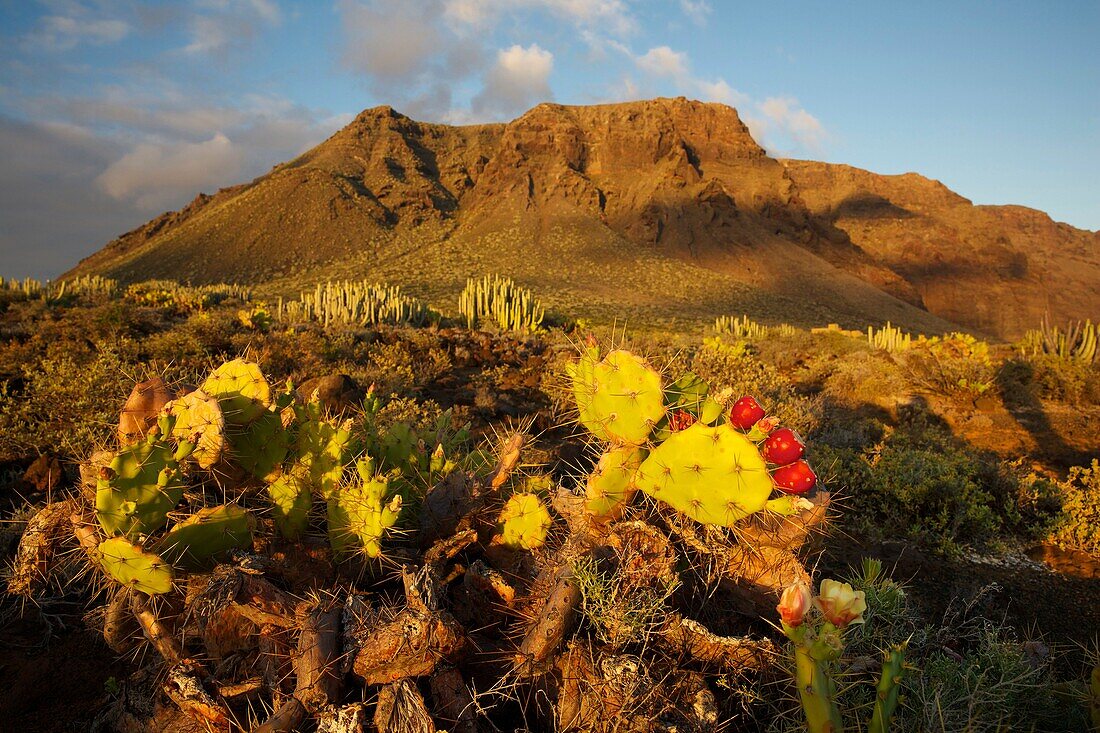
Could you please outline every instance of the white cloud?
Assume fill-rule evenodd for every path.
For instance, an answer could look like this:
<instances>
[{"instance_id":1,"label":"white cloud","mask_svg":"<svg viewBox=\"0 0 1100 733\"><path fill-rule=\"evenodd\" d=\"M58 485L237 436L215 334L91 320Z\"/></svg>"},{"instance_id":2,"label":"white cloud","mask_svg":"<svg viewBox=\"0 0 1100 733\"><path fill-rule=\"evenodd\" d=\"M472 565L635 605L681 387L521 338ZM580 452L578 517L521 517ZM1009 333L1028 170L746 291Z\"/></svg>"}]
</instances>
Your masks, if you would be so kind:
<instances>
[{"instance_id":1,"label":"white cloud","mask_svg":"<svg viewBox=\"0 0 1100 733\"><path fill-rule=\"evenodd\" d=\"M688 73L688 65L686 53L673 51L669 46L660 46L652 48L644 54L635 58L635 62L640 69L650 74L680 78L686 77Z\"/></svg>"},{"instance_id":2,"label":"white cloud","mask_svg":"<svg viewBox=\"0 0 1100 733\"><path fill-rule=\"evenodd\" d=\"M534 103L546 101L553 97L548 81L553 68L553 54L534 43L525 48L517 44L498 52L496 62L486 75L484 88L472 101L472 110L477 115L499 115L507 117L523 111Z\"/></svg>"},{"instance_id":3,"label":"white cloud","mask_svg":"<svg viewBox=\"0 0 1100 733\"><path fill-rule=\"evenodd\" d=\"M118 42L127 36L133 28L126 22L118 19L96 19L77 15L71 16L49 15L40 18L37 28L24 39L25 46L52 51L64 51L72 49L82 43L88 43L94 45L104 45Z\"/></svg>"},{"instance_id":4,"label":"white cloud","mask_svg":"<svg viewBox=\"0 0 1100 733\"><path fill-rule=\"evenodd\" d=\"M475 27L486 27L494 25L502 16L524 10L542 10L582 28L596 28L617 35L625 35L637 31L637 22L624 0L445 0L445 13L450 18Z\"/></svg>"},{"instance_id":5,"label":"white cloud","mask_svg":"<svg viewBox=\"0 0 1100 733\"><path fill-rule=\"evenodd\" d=\"M707 17L712 10L707 0L680 0L680 5L683 12L695 23L699 25L705 24Z\"/></svg>"},{"instance_id":6,"label":"white cloud","mask_svg":"<svg viewBox=\"0 0 1100 733\"><path fill-rule=\"evenodd\" d=\"M797 99L787 96L770 97L757 101L736 89L721 77L711 80L696 76L692 72L687 54L664 46L653 47L641 55L634 54L627 45L611 41L608 45L631 59L637 68L653 80L670 82L679 93L695 97L703 101L716 102L735 107L757 141L766 148L787 153L794 151L819 153L829 136L821 122L801 106ZM636 90L631 81L631 92Z\"/></svg>"},{"instance_id":7,"label":"white cloud","mask_svg":"<svg viewBox=\"0 0 1100 733\"><path fill-rule=\"evenodd\" d=\"M754 133L765 139L778 137L781 144L793 145L814 152L819 152L827 137L826 131L818 119L801 107L797 99L790 97L769 97L755 106L761 117L752 119L750 126Z\"/></svg>"},{"instance_id":8,"label":"white cloud","mask_svg":"<svg viewBox=\"0 0 1100 733\"><path fill-rule=\"evenodd\" d=\"M184 53L192 55L222 55L232 48L247 45L258 35L262 27L278 25L282 19L282 13L277 3L270 0L199 0L198 5L199 10L188 18L190 42L182 49Z\"/></svg>"},{"instance_id":9,"label":"white cloud","mask_svg":"<svg viewBox=\"0 0 1100 733\"><path fill-rule=\"evenodd\" d=\"M243 154L223 133L217 133L210 139L199 143L141 144L110 165L95 181L106 193L117 200L134 202L138 207L145 209L161 209L169 207L182 196L193 195L202 189L234 182L240 177L244 160Z\"/></svg>"}]
</instances>

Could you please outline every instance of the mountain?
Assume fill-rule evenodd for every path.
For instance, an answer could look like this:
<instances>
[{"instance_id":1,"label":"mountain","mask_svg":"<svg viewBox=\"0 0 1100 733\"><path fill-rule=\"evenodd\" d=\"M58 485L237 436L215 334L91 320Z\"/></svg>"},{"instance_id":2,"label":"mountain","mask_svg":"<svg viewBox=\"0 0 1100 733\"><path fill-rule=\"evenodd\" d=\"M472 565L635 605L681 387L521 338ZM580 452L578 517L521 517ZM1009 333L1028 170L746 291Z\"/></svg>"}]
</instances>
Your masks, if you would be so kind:
<instances>
[{"instance_id":1,"label":"mountain","mask_svg":"<svg viewBox=\"0 0 1100 733\"><path fill-rule=\"evenodd\" d=\"M271 293L290 293L324 278L369 278L401 285L440 304L452 302L467 277L496 272L511 276L571 316L676 322L745 312L760 320L816 325L835 320L851 327L890 320L916 330L940 332L957 324L1007 337L1049 312L1056 320L1096 314L1100 268L1096 233L1082 232L1019 207L975 207L939 184L916 176L880 176L848 167L771 158L754 140L734 109L678 98L595 106L539 105L508 124L449 126L416 122L387 107L371 108L317 147L252 181L196 200L117 239L79 264L70 274L101 273L128 281L163 276L191 282L232 281L260 284Z\"/></svg>"}]
</instances>

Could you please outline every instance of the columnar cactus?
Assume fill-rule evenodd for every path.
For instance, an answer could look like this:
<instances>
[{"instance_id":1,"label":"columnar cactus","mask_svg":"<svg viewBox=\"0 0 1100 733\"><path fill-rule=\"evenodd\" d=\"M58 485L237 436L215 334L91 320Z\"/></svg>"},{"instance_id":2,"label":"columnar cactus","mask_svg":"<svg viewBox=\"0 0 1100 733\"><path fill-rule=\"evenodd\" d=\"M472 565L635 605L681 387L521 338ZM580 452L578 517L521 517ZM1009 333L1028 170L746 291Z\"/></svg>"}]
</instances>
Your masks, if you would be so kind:
<instances>
[{"instance_id":1,"label":"columnar cactus","mask_svg":"<svg viewBox=\"0 0 1100 733\"><path fill-rule=\"evenodd\" d=\"M818 597L813 597L810 588L802 583L793 584L784 591L778 607L783 633L793 642L795 661L795 680L810 733L840 733L845 727L837 701L833 667L844 650L843 635L851 625L863 623L866 604L864 591L856 591L847 583L826 579L822 581ZM876 703L867 727L868 733L888 733L890 721L896 709L903 673L905 643L887 651L876 691Z\"/></svg>"},{"instance_id":2,"label":"columnar cactus","mask_svg":"<svg viewBox=\"0 0 1100 733\"><path fill-rule=\"evenodd\" d=\"M459 309L465 319L468 328L474 328L483 319L488 319L496 323L501 329L517 331L534 331L538 329L544 317L544 310L541 304L528 289L520 287L510 279L496 275L488 275L481 280L469 279L465 288L459 298Z\"/></svg>"}]
</instances>

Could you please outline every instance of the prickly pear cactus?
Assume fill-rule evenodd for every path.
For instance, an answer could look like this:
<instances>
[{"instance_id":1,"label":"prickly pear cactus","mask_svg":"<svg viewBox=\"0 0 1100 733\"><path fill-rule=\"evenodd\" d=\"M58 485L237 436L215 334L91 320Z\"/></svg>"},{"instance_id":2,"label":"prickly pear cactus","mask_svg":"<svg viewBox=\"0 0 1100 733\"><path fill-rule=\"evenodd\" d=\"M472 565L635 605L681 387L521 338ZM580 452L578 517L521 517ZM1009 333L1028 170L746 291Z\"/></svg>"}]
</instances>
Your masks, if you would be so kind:
<instances>
[{"instance_id":1,"label":"prickly pear cactus","mask_svg":"<svg viewBox=\"0 0 1100 733\"><path fill-rule=\"evenodd\" d=\"M595 468L588 478L586 486L586 510L600 521L609 521L619 518L637 490L634 481L638 469L648 454L647 450L634 446L621 446L609 449L600 458Z\"/></svg>"},{"instance_id":2,"label":"prickly pear cactus","mask_svg":"<svg viewBox=\"0 0 1100 733\"><path fill-rule=\"evenodd\" d=\"M161 429L150 433L144 441L122 449L105 469L101 470L97 485L95 506L97 519L106 534L133 537L160 529L166 523L168 513L179 503L185 487L176 457L181 453L158 435L171 432L171 420L162 420Z\"/></svg>"},{"instance_id":3,"label":"prickly pear cactus","mask_svg":"<svg viewBox=\"0 0 1100 733\"><path fill-rule=\"evenodd\" d=\"M240 466L257 478L264 480L274 478L288 451L290 438L283 426L279 413L272 410L267 410L246 426L229 430L227 434L233 458Z\"/></svg>"},{"instance_id":4,"label":"prickly pear cactus","mask_svg":"<svg viewBox=\"0 0 1100 733\"><path fill-rule=\"evenodd\" d=\"M349 456L353 455L351 427L350 420L338 426L321 416L321 409L318 402L311 402L296 408L299 427L297 442L298 462L308 469L312 485L326 500L338 485Z\"/></svg>"},{"instance_id":5,"label":"prickly pear cactus","mask_svg":"<svg viewBox=\"0 0 1100 733\"><path fill-rule=\"evenodd\" d=\"M98 558L101 566L110 576L123 585L150 595L168 593L172 590L173 574L171 566L157 555L146 551L121 536L103 541L98 548Z\"/></svg>"},{"instance_id":6,"label":"prickly pear cactus","mask_svg":"<svg viewBox=\"0 0 1100 733\"><path fill-rule=\"evenodd\" d=\"M157 546L158 553L179 567L190 569L203 569L230 550L251 548L252 542L252 517L246 510L234 503L220 506L205 508L173 527L162 539Z\"/></svg>"},{"instance_id":7,"label":"prickly pear cactus","mask_svg":"<svg viewBox=\"0 0 1100 733\"><path fill-rule=\"evenodd\" d=\"M673 434L650 453L640 467L636 478L637 488L700 522L730 527L740 519L765 508L773 488L773 483L757 447L746 436L727 424L713 427L698 422L687 429Z\"/></svg>"},{"instance_id":8,"label":"prickly pear cactus","mask_svg":"<svg viewBox=\"0 0 1100 733\"><path fill-rule=\"evenodd\" d=\"M201 387L202 391L218 400L228 423L235 425L246 425L261 416L271 404L271 390L258 365L241 359L235 359L222 365L212 372Z\"/></svg>"},{"instance_id":9,"label":"prickly pear cactus","mask_svg":"<svg viewBox=\"0 0 1100 733\"><path fill-rule=\"evenodd\" d=\"M273 504L272 515L276 528L282 536L288 539L298 539L307 528L309 512L312 505L311 481L308 467L297 463L267 485L267 492Z\"/></svg>"},{"instance_id":10,"label":"prickly pear cactus","mask_svg":"<svg viewBox=\"0 0 1100 733\"><path fill-rule=\"evenodd\" d=\"M512 496L505 505L500 515L498 522L502 543L507 547L518 550L531 550L542 546L545 542L547 532L551 524L551 518L547 509L539 497L531 493L517 493Z\"/></svg>"},{"instance_id":11,"label":"prickly pear cactus","mask_svg":"<svg viewBox=\"0 0 1100 733\"><path fill-rule=\"evenodd\" d=\"M171 434L174 439L194 443L195 448L191 456L202 468L209 469L220 459L226 447L225 419L218 401L201 390L195 390L168 403L165 407L165 412L175 418Z\"/></svg>"},{"instance_id":12,"label":"prickly pear cactus","mask_svg":"<svg viewBox=\"0 0 1100 733\"><path fill-rule=\"evenodd\" d=\"M361 461L356 464L360 481L354 484L340 487L328 497L328 528L331 547L338 554L349 554L357 551L375 559L381 555L381 540L386 530L394 526L399 518L402 505L402 497L390 489L388 477L373 477L373 464L369 461Z\"/></svg>"},{"instance_id":13,"label":"prickly pear cactus","mask_svg":"<svg viewBox=\"0 0 1100 733\"><path fill-rule=\"evenodd\" d=\"M570 369L574 394L578 408L580 421L593 435L608 442L638 445L646 442L654 428L666 414L665 401L660 375L641 358L623 350L612 351L603 360L597 361L600 352L593 346Z\"/></svg>"}]
</instances>

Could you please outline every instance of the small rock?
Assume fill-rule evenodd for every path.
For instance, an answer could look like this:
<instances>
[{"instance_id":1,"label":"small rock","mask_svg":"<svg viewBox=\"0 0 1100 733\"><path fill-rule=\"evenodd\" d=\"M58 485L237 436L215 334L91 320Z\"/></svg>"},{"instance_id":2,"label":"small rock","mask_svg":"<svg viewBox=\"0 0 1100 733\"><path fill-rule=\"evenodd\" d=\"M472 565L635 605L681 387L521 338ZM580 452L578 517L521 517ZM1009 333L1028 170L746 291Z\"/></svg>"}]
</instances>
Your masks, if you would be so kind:
<instances>
[{"instance_id":1,"label":"small rock","mask_svg":"<svg viewBox=\"0 0 1100 733\"><path fill-rule=\"evenodd\" d=\"M39 456L27 469L23 476L23 482L31 490L38 492L52 491L59 483L63 475L62 467L57 457L47 453Z\"/></svg>"},{"instance_id":2,"label":"small rock","mask_svg":"<svg viewBox=\"0 0 1100 733\"><path fill-rule=\"evenodd\" d=\"M297 390L298 399L308 402L315 392L321 405L325 410L335 413L341 413L349 409L357 407L361 403L365 393L350 376L342 374L334 374L306 380Z\"/></svg>"}]
</instances>

